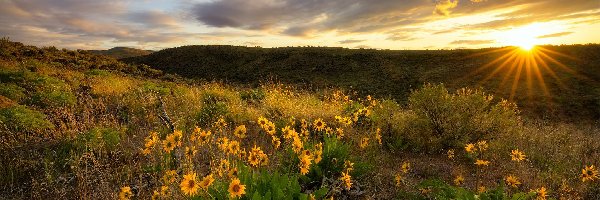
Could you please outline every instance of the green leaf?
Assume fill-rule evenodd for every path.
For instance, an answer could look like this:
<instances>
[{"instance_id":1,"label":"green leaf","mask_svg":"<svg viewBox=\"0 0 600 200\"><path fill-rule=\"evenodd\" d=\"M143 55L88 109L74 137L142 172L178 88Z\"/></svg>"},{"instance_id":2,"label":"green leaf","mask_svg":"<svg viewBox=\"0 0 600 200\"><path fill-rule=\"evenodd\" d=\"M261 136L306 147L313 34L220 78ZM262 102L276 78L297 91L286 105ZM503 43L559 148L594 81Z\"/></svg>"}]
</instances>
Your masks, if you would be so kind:
<instances>
[{"instance_id":1,"label":"green leaf","mask_svg":"<svg viewBox=\"0 0 600 200\"><path fill-rule=\"evenodd\" d=\"M261 200L262 198L262 197L258 191L255 191L252 197L252 200Z\"/></svg>"}]
</instances>

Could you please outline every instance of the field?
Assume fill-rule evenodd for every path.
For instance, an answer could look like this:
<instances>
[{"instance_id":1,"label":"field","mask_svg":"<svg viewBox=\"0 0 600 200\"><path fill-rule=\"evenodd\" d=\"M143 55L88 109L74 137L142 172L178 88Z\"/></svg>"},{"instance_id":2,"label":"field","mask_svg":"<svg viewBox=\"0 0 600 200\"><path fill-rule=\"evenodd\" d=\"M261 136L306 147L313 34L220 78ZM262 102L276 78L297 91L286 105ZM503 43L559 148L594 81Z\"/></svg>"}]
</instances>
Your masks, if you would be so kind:
<instances>
[{"instance_id":1,"label":"field","mask_svg":"<svg viewBox=\"0 0 600 200\"><path fill-rule=\"evenodd\" d=\"M548 67L556 69L556 79L547 78L548 93L544 93L541 86L524 81L515 83L517 90L501 88L505 79L514 80L521 75L486 78L494 68L479 68L512 50L508 49L401 51L353 50L337 48L282 48L270 49L224 46L191 46L168 49L143 56L119 60L85 51L28 46L2 38L0 44L0 198L13 199L283 199L600 199L600 128L598 124L600 109L599 45L548 46L543 48L558 52L557 62L548 62ZM560 68L561 63L571 69Z\"/></svg>"}]
</instances>

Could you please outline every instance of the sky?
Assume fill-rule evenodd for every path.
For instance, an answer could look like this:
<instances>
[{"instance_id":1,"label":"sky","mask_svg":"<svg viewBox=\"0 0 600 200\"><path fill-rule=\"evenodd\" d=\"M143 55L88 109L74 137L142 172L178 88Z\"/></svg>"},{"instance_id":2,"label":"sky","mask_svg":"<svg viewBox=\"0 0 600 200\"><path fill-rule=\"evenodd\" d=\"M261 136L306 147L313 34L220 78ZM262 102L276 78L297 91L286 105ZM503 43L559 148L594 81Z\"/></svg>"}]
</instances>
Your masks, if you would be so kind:
<instances>
[{"instance_id":1,"label":"sky","mask_svg":"<svg viewBox=\"0 0 600 200\"><path fill-rule=\"evenodd\" d=\"M274 47L297 46L328 46L352 48L397 49L436 49L477 48L532 44L573 44L600 43L600 0L178 0L0 0L0 36L30 45L77 49L106 49L118 46L155 50L186 45L228 45Z\"/></svg>"}]
</instances>

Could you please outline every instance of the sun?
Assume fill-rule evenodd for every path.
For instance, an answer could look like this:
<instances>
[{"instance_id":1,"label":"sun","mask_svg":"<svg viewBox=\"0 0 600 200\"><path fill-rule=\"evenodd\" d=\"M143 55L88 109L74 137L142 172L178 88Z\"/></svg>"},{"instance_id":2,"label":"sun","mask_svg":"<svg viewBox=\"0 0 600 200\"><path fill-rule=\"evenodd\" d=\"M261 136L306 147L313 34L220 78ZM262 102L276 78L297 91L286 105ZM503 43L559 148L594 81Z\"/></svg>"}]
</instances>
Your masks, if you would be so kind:
<instances>
[{"instance_id":1,"label":"sun","mask_svg":"<svg viewBox=\"0 0 600 200\"><path fill-rule=\"evenodd\" d=\"M531 42L533 43L523 43L518 45L518 46L521 50L529 52L530 51L536 46L535 43Z\"/></svg>"},{"instance_id":2,"label":"sun","mask_svg":"<svg viewBox=\"0 0 600 200\"><path fill-rule=\"evenodd\" d=\"M524 51L531 51L537 44L541 43L539 36L547 32L551 31L551 28L546 25L540 24L532 24L530 25L524 26L504 31L499 34L499 41L502 41L503 44L510 46L515 46Z\"/></svg>"}]
</instances>

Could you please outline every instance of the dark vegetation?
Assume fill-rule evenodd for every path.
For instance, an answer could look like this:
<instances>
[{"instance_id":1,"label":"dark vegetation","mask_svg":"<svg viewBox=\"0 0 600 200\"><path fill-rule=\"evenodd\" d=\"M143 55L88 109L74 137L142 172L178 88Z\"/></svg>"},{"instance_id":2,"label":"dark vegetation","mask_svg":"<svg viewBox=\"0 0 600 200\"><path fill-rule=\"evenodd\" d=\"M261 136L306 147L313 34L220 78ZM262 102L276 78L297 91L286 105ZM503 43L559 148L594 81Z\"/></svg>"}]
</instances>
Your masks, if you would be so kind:
<instances>
[{"instance_id":1,"label":"dark vegetation","mask_svg":"<svg viewBox=\"0 0 600 200\"><path fill-rule=\"evenodd\" d=\"M105 50L88 50L90 53L98 55L104 55L112 57L117 59L148 55L152 53L155 51L148 50L144 50L127 47L113 47L113 48Z\"/></svg>"},{"instance_id":2,"label":"dark vegetation","mask_svg":"<svg viewBox=\"0 0 600 200\"><path fill-rule=\"evenodd\" d=\"M483 70L479 68L508 53L512 48L449 50L383 50L307 47L271 48L229 46L183 46L162 50L145 56L123 59L130 63L142 63L163 71L194 79L224 81L228 83L255 84L272 80L290 84L308 85L313 88L337 87L354 90L360 93L393 98L404 104L411 90L418 88L424 83L443 83L451 90L467 87L475 88L482 87L484 91L506 99L511 98L511 86L515 76L515 70L504 84L506 69L486 80L486 78L503 60ZM533 87L528 87L527 76L524 68L517 89L513 97L525 115L538 118L576 121L600 119L600 45L590 44L588 45L543 46L554 53L545 53L568 68L568 70L553 62L546 59L549 68L555 72L558 79L553 78L548 70L540 69L549 90L549 96L544 93L537 80L533 80Z\"/></svg>"}]
</instances>

